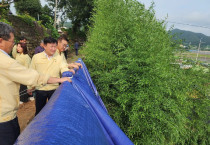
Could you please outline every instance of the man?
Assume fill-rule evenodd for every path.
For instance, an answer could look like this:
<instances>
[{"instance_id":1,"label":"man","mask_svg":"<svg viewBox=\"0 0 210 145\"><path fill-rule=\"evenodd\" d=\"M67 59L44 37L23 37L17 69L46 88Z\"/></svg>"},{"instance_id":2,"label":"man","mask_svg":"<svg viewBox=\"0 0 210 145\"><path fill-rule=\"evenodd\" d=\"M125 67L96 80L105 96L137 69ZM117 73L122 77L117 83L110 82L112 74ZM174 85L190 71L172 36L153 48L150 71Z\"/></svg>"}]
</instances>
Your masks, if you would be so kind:
<instances>
[{"instance_id":1,"label":"man","mask_svg":"<svg viewBox=\"0 0 210 145\"><path fill-rule=\"evenodd\" d=\"M57 44L57 40L51 37L46 37L44 40L44 49L46 49L42 52L33 56L31 63L30 68L37 70L40 73L53 76L59 78L62 73L66 71L69 71L68 66L68 65L58 53L56 53L57 47L56 49ZM35 100L36 112L35 114L37 115L45 105L46 103L50 98L54 92L59 86L58 82L57 84L49 84L44 86L40 86L36 87L36 96Z\"/></svg>"},{"instance_id":2,"label":"man","mask_svg":"<svg viewBox=\"0 0 210 145\"><path fill-rule=\"evenodd\" d=\"M68 56L69 45L67 45L64 51L64 55L67 60Z\"/></svg>"},{"instance_id":3,"label":"man","mask_svg":"<svg viewBox=\"0 0 210 145\"><path fill-rule=\"evenodd\" d=\"M58 39L58 41L57 39L58 43L56 53L58 53L58 55L60 55L63 59L63 60L67 62L66 60L67 58L65 56L64 52L66 49L67 46L68 48L68 43L69 41L65 35L61 35Z\"/></svg>"},{"instance_id":4,"label":"man","mask_svg":"<svg viewBox=\"0 0 210 145\"><path fill-rule=\"evenodd\" d=\"M79 44L77 41L77 39L74 46L74 47L76 55L77 56L78 56Z\"/></svg>"},{"instance_id":5,"label":"man","mask_svg":"<svg viewBox=\"0 0 210 145\"><path fill-rule=\"evenodd\" d=\"M36 47L35 50L35 54L40 53L44 51L44 44L43 40L41 40L40 45L41 46Z\"/></svg>"},{"instance_id":6,"label":"man","mask_svg":"<svg viewBox=\"0 0 210 145\"><path fill-rule=\"evenodd\" d=\"M67 46L68 48L68 41L70 40L68 40L66 35L61 35L58 39L57 51L56 52L59 56L63 58L63 59L67 64L67 61L65 57L64 52L66 48ZM80 69L78 68L83 66L79 63L71 63L67 65L69 66L68 67L71 69L74 68L78 69Z\"/></svg>"},{"instance_id":7,"label":"man","mask_svg":"<svg viewBox=\"0 0 210 145\"><path fill-rule=\"evenodd\" d=\"M40 53L44 51L44 43L42 39L40 42L40 45L39 46L35 48L35 53L34 54ZM29 92L29 97L30 95L29 100L33 101L35 96L36 96L36 94L34 91L33 93Z\"/></svg>"},{"instance_id":8,"label":"man","mask_svg":"<svg viewBox=\"0 0 210 145\"><path fill-rule=\"evenodd\" d=\"M36 71L31 69L27 69L27 68L21 65L15 60L13 59L8 55L11 51L14 44L14 29L10 26L9 25L2 22L0 22L0 87L0 140L0 144L3 145L10 145L14 144L15 141L20 133L20 129L16 113L17 113L19 102L19 90L20 84L37 86L35 85L41 85L57 83L61 83L65 81L72 81L68 78L55 78L48 76L50 75L45 75L41 74Z\"/></svg>"}]
</instances>

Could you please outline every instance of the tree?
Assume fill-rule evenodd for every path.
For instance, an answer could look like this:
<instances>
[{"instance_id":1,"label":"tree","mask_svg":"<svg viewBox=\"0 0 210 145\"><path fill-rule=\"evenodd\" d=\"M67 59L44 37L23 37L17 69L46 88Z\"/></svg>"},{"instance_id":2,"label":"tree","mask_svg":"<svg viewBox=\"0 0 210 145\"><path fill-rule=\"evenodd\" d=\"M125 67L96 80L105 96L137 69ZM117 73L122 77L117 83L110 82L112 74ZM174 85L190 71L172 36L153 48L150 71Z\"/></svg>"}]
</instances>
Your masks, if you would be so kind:
<instances>
[{"instance_id":1,"label":"tree","mask_svg":"<svg viewBox=\"0 0 210 145\"><path fill-rule=\"evenodd\" d=\"M42 11L42 7L40 1L41 0L20 0L17 2L15 2L15 7L18 14L22 14L27 13L31 16L34 16L32 17L37 18L39 13L40 15Z\"/></svg>"},{"instance_id":2,"label":"tree","mask_svg":"<svg viewBox=\"0 0 210 145\"><path fill-rule=\"evenodd\" d=\"M76 33L81 30L80 29L83 25L87 31L88 24L90 23L89 18L91 17L91 13L93 8L93 0L62 0L58 0L58 7L63 13L62 15L67 17L72 21L73 27L72 29L73 33ZM47 0L51 6L55 7L55 0Z\"/></svg>"},{"instance_id":3,"label":"tree","mask_svg":"<svg viewBox=\"0 0 210 145\"><path fill-rule=\"evenodd\" d=\"M134 0L96 0L94 6L94 13L92 19L93 22L83 53L85 57L85 62L88 68L92 78L110 114L115 121L135 144L208 144L209 141L207 124L208 118L209 103L207 86L209 78L209 74L205 74L201 72L195 72L192 70L183 70L172 64L175 62L174 53L176 49L166 28L165 22L156 20L153 5L147 10L144 5Z\"/></svg>"},{"instance_id":4,"label":"tree","mask_svg":"<svg viewBox=\"0 0 210 145\"><path fill-rule=\"evenodd\" d=\"M14 0L2 0L0 3L0 22L3 22L11 25L11 24L7 19L7 17L10 12L10 4L14 2ZM15 0L17 1L19 0Z\"/></svg>"},{"instance_id":5,"label":"tree","mask_svg":"<svg viewBox=\"0 0 210 145\"><path fill-rule=\"evenodd\" d=\"M7 15L9 11L9 5L10 7L9 2L11 1L4 1L0 2L0 15L1 13L0 18L3 16Z\"/></svg>"},{"instance_id":6,"label":"tree","mask_svg":"<svg viewBox=\"0 0 210 145\"><path fill-rule=\"evenodd\" d=\"M11 3L18 2L20 0L2 0L2 2L0 2L0 8L4 7L8 7Z\"/></svg>"},{"instance_id":7,"label":"tree","mask_svg":"<svg viewBox=\"0 0 210 145\"><path fill-rule=\"evenodd\" d=\"M54 16L54 12L53 11L49 6L45 5L42 9L42 13L41 11L42 15L47 15L51 17L53 20Z\"/></svg>"}]
</instances>

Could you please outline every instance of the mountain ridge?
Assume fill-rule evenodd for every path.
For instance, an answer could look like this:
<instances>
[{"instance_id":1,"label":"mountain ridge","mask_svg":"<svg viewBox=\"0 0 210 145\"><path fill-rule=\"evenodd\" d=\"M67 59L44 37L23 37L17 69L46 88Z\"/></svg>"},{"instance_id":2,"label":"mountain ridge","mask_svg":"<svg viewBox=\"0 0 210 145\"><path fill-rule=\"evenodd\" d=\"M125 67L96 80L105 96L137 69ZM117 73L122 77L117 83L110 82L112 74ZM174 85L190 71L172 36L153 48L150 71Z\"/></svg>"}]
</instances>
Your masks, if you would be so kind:
<instances>
[{"instance_id":1,"label":"mountain ridge","mask_svg":"<svg viewBox=\"0 0 210 145\"><path fill-rule=\"evenodd\" d=\"M190 45L194 45L198 46L199 43L201 38L202 38L202 42L205 42L201 44L202 49L203 48L208 46L209 45L210 47L210 36L207 36L201 33L197 33L189 31L177 29L174 29L170 31L173 36L176 36L172 38L176 39L174 40L181 39L183 44L184 45L188 46L190 43Z\"/></svg>"}]
</instances>

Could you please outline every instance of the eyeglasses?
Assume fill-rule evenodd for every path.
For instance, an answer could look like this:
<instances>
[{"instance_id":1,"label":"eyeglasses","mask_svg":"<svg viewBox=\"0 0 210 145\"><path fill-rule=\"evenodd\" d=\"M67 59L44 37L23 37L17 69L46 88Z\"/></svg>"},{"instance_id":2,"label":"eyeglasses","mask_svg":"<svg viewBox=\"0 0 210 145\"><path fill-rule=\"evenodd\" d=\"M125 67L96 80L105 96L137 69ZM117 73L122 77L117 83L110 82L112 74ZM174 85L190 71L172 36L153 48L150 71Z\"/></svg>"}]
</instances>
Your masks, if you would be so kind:
<instances>
[{"instance_id":1,"label":"eyeglasses","mask_svg":"<svg viewBox=\"0 0 210 145\"><path fill-rule=\"evenodd\" d=\"M69 46L68 44L63 44L64 49L65 48Z\"/></svg>"},{"instance_id":2,"label":"eyeglasses","mask_svg":"<svg viewBox=\"0 0 210 145\"><path fill-rule=\"evenodd\" d=\"M69 45L65 45L64 48L66 51L69 47Z\"/></svg>"}]
</instances>

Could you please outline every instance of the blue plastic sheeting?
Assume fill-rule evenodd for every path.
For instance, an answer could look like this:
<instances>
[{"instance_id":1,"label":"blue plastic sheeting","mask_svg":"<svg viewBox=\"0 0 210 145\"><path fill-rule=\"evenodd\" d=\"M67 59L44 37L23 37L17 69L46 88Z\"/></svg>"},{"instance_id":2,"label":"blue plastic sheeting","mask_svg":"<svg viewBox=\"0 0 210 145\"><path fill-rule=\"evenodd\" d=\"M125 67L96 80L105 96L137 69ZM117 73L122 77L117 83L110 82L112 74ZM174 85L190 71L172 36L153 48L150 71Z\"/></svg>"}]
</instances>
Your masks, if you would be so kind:
<instances>
[{"instance_id":1,"label":"blue plastic sheeting","mask_svg":"<svg viewBox=\"0 0 210 145\"><path fill-rule=\"evenodd\" d=\"M83 68L78 70L72 79L72 83L64 82L55 92L49 101L39 114L38 114L21 134L18 138L15 144L18 145L84 145L131 145L133 144L130 140L122 131L111 118L107 113L107 111L91 79L87 69L87 68L80 58L79 62L83 64ZM71 76L72 74L68 72L64 72L63 76Z\"/></svg>"}]
</instances>

